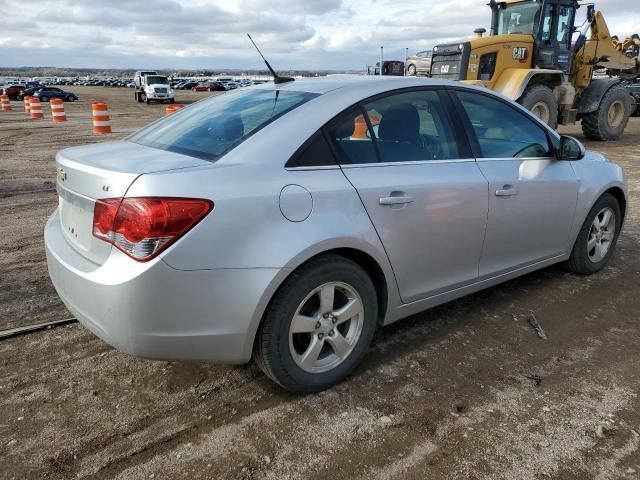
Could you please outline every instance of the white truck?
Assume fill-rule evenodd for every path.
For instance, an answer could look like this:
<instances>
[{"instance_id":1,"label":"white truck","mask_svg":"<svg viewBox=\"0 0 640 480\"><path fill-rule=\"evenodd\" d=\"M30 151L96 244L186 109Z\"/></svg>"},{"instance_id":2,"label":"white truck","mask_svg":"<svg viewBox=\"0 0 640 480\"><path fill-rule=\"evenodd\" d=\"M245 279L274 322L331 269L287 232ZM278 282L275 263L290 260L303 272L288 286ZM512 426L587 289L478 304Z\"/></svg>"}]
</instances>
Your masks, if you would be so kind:
<instances>
[{"instance_id":1,"label":"white truck","mask_svg":"<svg viewBox=\"0 0 640 480\"><path fill-rule=\"evenodd\" d=\"M136 102L145 102L149 104L153 101L174 103L174 93L170 86L167 76L160 75L155 71L137 71L134 80L135 91L134 93Z\"/></svg>"}]
</instances>

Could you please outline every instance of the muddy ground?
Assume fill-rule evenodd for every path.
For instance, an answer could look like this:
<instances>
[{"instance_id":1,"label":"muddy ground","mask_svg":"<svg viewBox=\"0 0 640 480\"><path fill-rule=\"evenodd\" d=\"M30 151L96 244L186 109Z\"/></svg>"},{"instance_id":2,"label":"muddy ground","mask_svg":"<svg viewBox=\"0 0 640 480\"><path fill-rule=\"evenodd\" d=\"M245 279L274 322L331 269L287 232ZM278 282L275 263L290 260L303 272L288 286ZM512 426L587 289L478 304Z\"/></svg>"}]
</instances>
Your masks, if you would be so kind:
<instances>
[{"instance_id":1,"label":"muddy ground","mask_svg":"<svg viewBox=\"0 0 640 480\"><path fill-rule=\"evenodd\" d=\"M588 278L576 277L555 266L410 318L384 329L361 367L348 381L322 394L301 397L287 394L267 380L253 365L236 367L180 362L156 362L133 358L111 349L78 324L0 342L0 478L87 478L378 479L475 478L516 479L640 479L640 119L633 119L622 142L586 144L625 167L631 185L630 214L612 263L600 274ZM164 107L134 104L131 89L75 88L82 101L66 105L70 121L66 124L25 120L22 111L0 112L0 329L69 316L48 280L42 241L43 224L57 203L54 187L54 153L62 147L119 138L161 115ZM91 136L90 101L98 99L108 100L115 134L108 137ZM526 320L532 310L548 334L548 340L540 339ZM179 101L191 101L207 94L181 93ZM578 127L564 130L582 138Z\"/></svg>"}]
</instances>

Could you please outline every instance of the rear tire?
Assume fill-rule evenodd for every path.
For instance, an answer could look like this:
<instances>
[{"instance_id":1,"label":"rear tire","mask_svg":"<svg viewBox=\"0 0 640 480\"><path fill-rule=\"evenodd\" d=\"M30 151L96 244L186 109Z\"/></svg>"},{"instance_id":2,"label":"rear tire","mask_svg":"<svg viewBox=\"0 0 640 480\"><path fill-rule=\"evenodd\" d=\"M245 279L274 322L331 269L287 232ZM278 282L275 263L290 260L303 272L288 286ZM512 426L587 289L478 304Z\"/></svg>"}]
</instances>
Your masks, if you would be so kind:
<instances>
[{"instance_id":1,"label":"rear tire","mask_svg":"<svg viewBox=\"0 0 640 480\"><path fill-rule=\"evenodd\" d=\"M600 141L609 141L619 139L623 134L632 111L632 98L623 86L615 85L603 96L598 109L594 112L584 115L582 119L582 127L584 135L589 139Z\"/></svg>"},{"instance_id":2,"label":"rear tire","mask_svg":"<svg viewBox=\"0 0 640 480\"><path fill-rule=\"evenodd\" d=\"M518 101L521 105L538 117L550 127L556 130L558 122L558 112L559 110L558 103L551 89L544 85L535 85L527 88L522 96Z\"/></svg>"},{"instance_id":3,"label":"rear tire","mask_svg":"<svg viewBox=\"0 0 640 480\"><path fill-rule=\"evenodd\" d=\"M582 275L590 275L596 273L604 268L610 259L616 245L622 225L622 215L620 206L617 199L612 195L607 193L602 196L591 209L584 222L575 243L570 257L565 266L574 273ZM606 252L601 250L602 255L598 255L598 249L602 246L606 247ZM612 221L602 221L608 218L607 214L612 216Z\"/></svg>"},{"instance_id":4,"label":"rear tire","mask_svg":"<svg viewBox=\"0 0 640 480\"><path fill-rule=\"evenodd\" d=\"M410 76L416 76L417 74L417 69L415 65L414 64L410 64L407 69L407 74Z\"/></svg>"},{"instance_id":5,"label":"rear tire","mask_svg":"<svg viewBox=\"0 0 640 480\"><path fill-rule=\"evenodd\" d=\"M275 294L266 311L257 334L253 357L264 373L285 389L300 393L318 392L337 384L350 374L361 362L373 338L377 325L378 311L376 290L369 276L359 265L339 255L327 255L311 261L292 273ZM339 311L348 305L352 307L341 319ZM294 322L296 318L306 320L302 323ZM322 297L320 292L333 292ZM323 305L321 298L327 299Z\"/></svg>"},{"instance_id":6,"label":"rear tire","mask_svg":"<svg viewBox=\"0 0 640 480\"><path fill-rule=\"evenodd\" d=\"M49 98L46 96L41 96L40 99L41 102L48 102Z\"/></svg>"}]
</instances>

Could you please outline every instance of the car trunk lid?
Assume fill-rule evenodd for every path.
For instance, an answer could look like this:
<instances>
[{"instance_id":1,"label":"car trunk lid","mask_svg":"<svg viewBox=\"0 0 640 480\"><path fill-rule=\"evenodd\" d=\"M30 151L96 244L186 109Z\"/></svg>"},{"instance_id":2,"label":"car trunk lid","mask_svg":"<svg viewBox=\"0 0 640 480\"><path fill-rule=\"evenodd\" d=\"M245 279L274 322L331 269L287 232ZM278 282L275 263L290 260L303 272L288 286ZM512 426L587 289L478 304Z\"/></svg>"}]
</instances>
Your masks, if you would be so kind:
<instances>
[{"instance_id":1,"label":"car trunk lid","mask_svg":"<svg viewBox=\"0 0 640 480\"><path fill-rule=\"evenodd\" d=\"M142 174L194 167L209 164L207 161L171 152L156 149L125 141L120 141L72 148L60 151L56 157L57 178L56 187L58 193L59 207L58 211L64 235L68 243L83 256L93 262L100 265L108 258L112 245L93 236L93 216L96 199L124 197L131 184Z\"/></svg>"}]
</instances>

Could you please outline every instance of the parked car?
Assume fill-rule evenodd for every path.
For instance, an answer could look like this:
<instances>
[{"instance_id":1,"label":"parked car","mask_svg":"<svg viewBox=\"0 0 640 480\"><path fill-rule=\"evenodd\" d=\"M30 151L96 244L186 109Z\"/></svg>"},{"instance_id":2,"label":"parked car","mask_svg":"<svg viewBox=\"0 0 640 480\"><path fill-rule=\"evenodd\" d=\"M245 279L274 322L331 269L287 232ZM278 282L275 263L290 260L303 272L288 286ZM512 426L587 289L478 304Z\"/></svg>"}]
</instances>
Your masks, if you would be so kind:
<instances>
[{"instance_id":1,"label":"parked car","mask_svg":"<svg viewBox=\"0 0 640 480\"><path fill-rule=\"evenodd\" d=\"M203 92L205 91L209 91L209 84L207 83L201 83L191 88L192 91L199 91Z\"/></svg>"},{"instance_id":2,"label":"parked car","mask_svg":"<svg viewBox=\"0 0 640 480\"><path fill-rule=\"evenodd\" d=\"M378 328L428 308L559 262L582 276L600 271L612 256L627 210L627 188L622 169L596 152L587 152L575 138L559 135L522 107L489 91L461 83L410 78L361 78L306 79L274 86L264 85L212 97L157 121L124 140L70 148L56 154L58 205L44 231L49 274L62 300L83 325L117 349L142 357L242 363L254 358L266 374L287 389L300 392L320 391L344 379L362 360ZM366 135L355 134L364 125Z\"/></svg>"},{"instance_id":3,"label":"parked car","mask_svg":"<svg viewBox=\"0 0 640 480\"><path fill-rule=\"evenodd\" d=\"M408 75L413 76L419 75L428 76L430 73L432 54L433 52L430 50L426 50L417 53L413 56L408 57L406 61L406 67Z\"/></svg>"},{"instance_id":4,"label":"parked car","mask_svg":"<svg viewBox=\"0 0 640 480\"><path fill-rule=\"evenodd\" d=\"M19 94L26 89L26 85L14 84L13 85L9 85L5 86L2 90L3 94L9 96L9 99L14 100L18 99Z\"/></svg>"},{"instance_id":5,"label":"parked car","mask_svg":"<svg viewBox=\"0 0 640 480\"><path fill-rule=\"evenodd\" d=\"M65 91L59 88L55 87L46 87L37 90L31 95L34 97L39 98L41 102L48 102L52 98L58 98L63 100L67 102L72 102L78 100L78 97L74 93Z\"/></svg>"}]
</instances>

